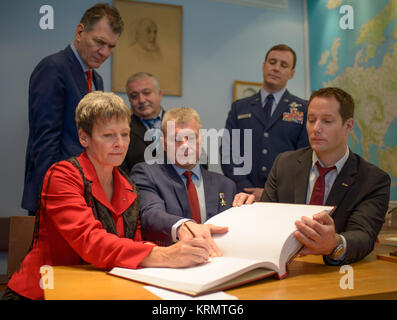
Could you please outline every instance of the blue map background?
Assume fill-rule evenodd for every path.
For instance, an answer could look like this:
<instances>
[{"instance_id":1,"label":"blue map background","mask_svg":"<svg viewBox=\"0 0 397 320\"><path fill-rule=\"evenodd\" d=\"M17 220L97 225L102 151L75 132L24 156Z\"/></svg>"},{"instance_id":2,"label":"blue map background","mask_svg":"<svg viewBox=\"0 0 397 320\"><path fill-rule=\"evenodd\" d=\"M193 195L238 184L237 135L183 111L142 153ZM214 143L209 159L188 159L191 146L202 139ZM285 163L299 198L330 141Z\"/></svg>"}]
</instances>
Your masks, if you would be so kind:
<instances>
[{"instance_id":1,"label":"blue map background","mask_svg":"<svg viewBox=\"0 0 397 320\"><path fill-rule=\"evenodd\" d=\"M356 121L354 132L349 139L349 147L370 162L375 164L387 172L392 179L391 200L397 200L397 88L397 0L308 0L310 74L311 90L316 90L325 86L335 86L340 87L353 95L356 103L355 117ZM345 13L338 13L341 5L350 5L354 11L354 30L342 29L338 23Z\"/></svg>"}]
</instances>

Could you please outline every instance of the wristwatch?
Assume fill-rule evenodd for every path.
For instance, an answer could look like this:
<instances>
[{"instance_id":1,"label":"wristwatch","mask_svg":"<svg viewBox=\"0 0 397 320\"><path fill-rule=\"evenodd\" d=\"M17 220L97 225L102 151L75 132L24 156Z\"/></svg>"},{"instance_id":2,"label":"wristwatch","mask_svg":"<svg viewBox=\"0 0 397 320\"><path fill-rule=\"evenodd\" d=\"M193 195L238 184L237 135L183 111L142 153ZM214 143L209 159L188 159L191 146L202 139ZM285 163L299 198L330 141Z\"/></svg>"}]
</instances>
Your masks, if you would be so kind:
<instances>
[{"instance_id":1,"label":"wristwatch","mask_svg":"<svg viewBox=\"0 0 397 320\"><path fill-rule=\"evenodd\" d=\"M333 260L337 260L344 254L345 250L345 248L344 243L342 237L338 235L339 241L337 245L328 257Z\"/></svg>"}]
</instances>

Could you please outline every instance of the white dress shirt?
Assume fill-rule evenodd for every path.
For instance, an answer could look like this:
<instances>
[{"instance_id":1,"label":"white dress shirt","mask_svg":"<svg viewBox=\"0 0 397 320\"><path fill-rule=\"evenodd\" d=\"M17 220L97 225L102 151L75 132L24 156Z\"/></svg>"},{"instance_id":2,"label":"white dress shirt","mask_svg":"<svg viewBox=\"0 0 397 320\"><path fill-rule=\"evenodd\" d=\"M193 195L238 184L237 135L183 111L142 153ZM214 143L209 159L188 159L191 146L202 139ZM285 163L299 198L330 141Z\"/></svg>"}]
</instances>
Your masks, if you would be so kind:
<instances>
[{"instance_id":1,"label":"white dress shirt","mask_svg":"<svg viewBox=\"0 0 397 320\"><path fill-rule=\"evenodd\" d=\"M326 174L324 178L325 180L325 189L323 203L324 204L335 181L335 180L345 164L349 156L349 149L348 147L343 157L337 161L334 165L328 167L336 166L336 170L333 170ZM317 160L321 166L325 168L324 164L320 161L315 152L313 150L312 161L312 166L309 175L309 181L307 193L306 204L309 204L314 185L319 175L319 173L316 164ZM340 235L342 239L345 249L345 253L337 261L342 261L345 257L347 246L347 242L344 236ZM331 265L333 260L327 257L326 258Z\"/></svg>"},{"instance_id":2,"label":"white dress shirt","mask_svg":"<svg viewBox=\"0 0 397 320\"><path fill-rule=\"evenodd\" d=\"M284 88L280 90L273 93L272 94L274 98L270 116L272 116L277 106L286 90L286 88ZM267 91L265 91L263 87L261 87L260 92L261 96L261 100L262 106L263 108L265 105L266 99L269 94Z\"/></svg>"}]
</instances>

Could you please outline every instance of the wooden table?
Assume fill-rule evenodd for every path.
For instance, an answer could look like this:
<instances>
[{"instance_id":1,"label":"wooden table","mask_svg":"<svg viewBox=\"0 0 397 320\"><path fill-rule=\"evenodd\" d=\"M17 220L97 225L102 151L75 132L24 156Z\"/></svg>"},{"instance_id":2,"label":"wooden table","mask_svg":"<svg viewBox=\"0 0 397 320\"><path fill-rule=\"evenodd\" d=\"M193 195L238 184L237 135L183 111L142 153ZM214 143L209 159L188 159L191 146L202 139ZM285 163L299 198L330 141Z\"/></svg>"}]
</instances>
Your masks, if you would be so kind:
<instances>
[{"instance_id":1,"label":"wooden table","mask_svg":"<svg viewBox=\"0 0 397 320\"><path fill-rule=\"evenodd\" d=\"M376 252L380 252L382 248L378 249L362 261L352 264L354 275L354 289L341 289L340 280L345 274L339 273L341 267L325 266L321 256L309 256L295 259L289 266L289 273L285 279L281 280L270 278L265 279L237 288L225 291L243 300L302 299L397 299L397 263L389 262L376 259ZM153 300L159 298L143 288L143 284L108 275L104 272L91 266L59 266L54 268L54 289L45 289L45 298L51 300L83 299L108 300L114 299L123 300Z\"/></svg>"},{"instance_id":2,"label":"wooden table","mask_svg":"<svg viewBox=\"0 0 397 320\"><path fill-rule=\"evenodd\" d=\"M397 236L397 212L392 215L392 221L385 223L379 236L380 241L373 252L362 261L352 264L354 275L354 289L341 289L340 280L345 274L339 273L341 267L328 266L324 264L321 256L308 256L301 258L296 258L289 266L289 274L282 280L271 278L263 279L247 285L225 291L243 300L286 300L305 299L309 300L326 299L392 299L397 300L397 263L377 259L376 254L387 254L397 248L381 245L385 238ZM66 300L70 299L79 300L109 300L113 299L122 300L159 300L159 298L143 288L143 284L108 275L103 271L91 266L59 266L54 268L54 289L45 289L45 298L49 300Z\"/></svg>"}]
</instances>

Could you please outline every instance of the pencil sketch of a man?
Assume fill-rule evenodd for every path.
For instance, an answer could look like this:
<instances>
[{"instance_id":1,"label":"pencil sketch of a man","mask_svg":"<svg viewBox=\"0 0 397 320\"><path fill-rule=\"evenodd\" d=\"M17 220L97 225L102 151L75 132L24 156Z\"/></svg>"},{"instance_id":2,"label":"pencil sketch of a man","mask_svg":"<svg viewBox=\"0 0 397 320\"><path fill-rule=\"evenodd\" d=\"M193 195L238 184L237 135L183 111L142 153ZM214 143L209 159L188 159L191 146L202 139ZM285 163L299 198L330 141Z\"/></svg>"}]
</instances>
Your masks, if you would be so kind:
<instances>
[{"instance_id":1,"label":"pencil sketch of a man","mask_svg":"<svg viewBox=\"0 0 397 320\"><path fill-rule=\"evenodd\" d=\"M162 61L163 57L160 47L157 42L158 28L156 22L149 18L143 16L138 22L132 32L133 39L131 49L131 53L133 57L140 60L144 60L152 62L158 62Z\"/></svg>"}]
</instances>

